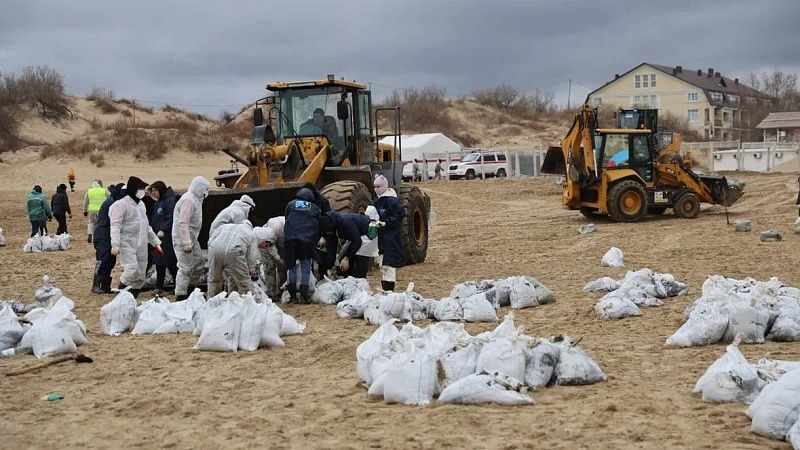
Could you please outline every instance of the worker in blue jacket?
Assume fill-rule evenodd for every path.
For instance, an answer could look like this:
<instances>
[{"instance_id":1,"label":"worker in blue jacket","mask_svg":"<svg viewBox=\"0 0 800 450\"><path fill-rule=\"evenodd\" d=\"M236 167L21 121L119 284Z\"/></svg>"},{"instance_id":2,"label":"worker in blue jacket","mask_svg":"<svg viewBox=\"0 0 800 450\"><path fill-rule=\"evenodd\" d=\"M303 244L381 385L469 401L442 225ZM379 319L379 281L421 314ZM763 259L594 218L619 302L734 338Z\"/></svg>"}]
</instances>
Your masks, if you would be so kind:
<instances>
[{"instance_id":1,"label":"worker in blue jacket","mask_svg":"<svg viewBox=\"0 0 800 450\"><path fill-rule=\"evenodd\" d=\"M90 292L98 294L111 292L112 270L116 263L116 256L111 255L110 227L109 210L110 206L116 201L122 198L127 194L123 183L109 186L109 195L100 208L97 215L97 220L93 232L93 242L96 252L96 262L92 288Z\"/></svg>"},{"instance_id":2,"label":"worker in blue jacket","mask_svg":"<svg viewBox=\"0 0 800 450\"><path fill-rule=\"evenodd\" d=\"M319 240L320 233L318 220L320 215L320 209L314 202L314 194L310 189L302 188L297 193L295 199L290 201L285 208L284 241L285 261L287 269L287 289L290 295L290 301L297 301L298 286L297 281L296 265L300 263L300 270L299 291L303 301L308 302L310 298L309 287L312 267L311 266L314 250Z\"/></svg>"},{"instance_id":3,"label":"worker in blue jacket","mask_svg":"<svg viewBox=\"0 0 800 450\"><path fill-rule=\"evenodd\" d=\"M404 209L398 198L395 190L388 187L388 180L382 175L378 175L373 182L375 192L378 197L374 205L378 212L380 219L384 224L378 231L379 263L381 267L382 277L381 286L384 291L393 291L396 283L396 269L405 266L405 259L401 242Z\"/></svg>"}]
</instances>

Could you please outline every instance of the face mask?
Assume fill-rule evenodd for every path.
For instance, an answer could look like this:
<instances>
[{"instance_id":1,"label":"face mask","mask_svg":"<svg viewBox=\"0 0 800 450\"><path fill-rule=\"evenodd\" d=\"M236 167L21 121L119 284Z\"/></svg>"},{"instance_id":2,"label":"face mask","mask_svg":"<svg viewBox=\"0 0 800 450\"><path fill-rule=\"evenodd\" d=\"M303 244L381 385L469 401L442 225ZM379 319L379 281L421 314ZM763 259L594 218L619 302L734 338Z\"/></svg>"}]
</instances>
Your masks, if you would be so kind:
<instances>
[{"instance_id":1,"label":"face mask","mask_svg":"<svg viewBox=\"0 0 800 450\"><path fill-rule=\"evenodd\" d=\"M139 190L137 190L136 194L135 194L138 199L143 199L145 195L145 190L141 189Z\"/></svg>"}]
</instances>

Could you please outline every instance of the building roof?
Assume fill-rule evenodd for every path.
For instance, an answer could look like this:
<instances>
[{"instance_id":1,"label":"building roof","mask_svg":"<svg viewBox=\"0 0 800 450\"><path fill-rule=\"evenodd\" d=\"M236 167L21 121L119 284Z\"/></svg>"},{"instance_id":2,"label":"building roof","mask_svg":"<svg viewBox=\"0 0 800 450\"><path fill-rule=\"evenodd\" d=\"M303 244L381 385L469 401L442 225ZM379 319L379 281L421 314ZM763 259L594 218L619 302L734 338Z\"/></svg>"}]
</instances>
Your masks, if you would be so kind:
<instances>
[{"instance_id":1,"label":"building roof","mask_svg":"<svg viewBox=\"0 0 800 450\"><path fill-rule=\"evenodd\" d=\"M770 113L762 122L758 124L756 128L761 129L776 129L781 128L785 129L792 128L800 128L800 112L776 112L774 113Z\"/></svg>"},{"instance_id":2,"label":"building roof","mask_svg":"<svg viewBox=\"0 0 800 450\"><path fill-rule=\"evenodd\" d=\"M606 83L599 88L591 92L587 96L587 103L592 94L607 86L640 67L646 65L702 89L707 92L712 91L721 92L727 94L733 94L746 97L770 98L766 94L743 84L737 79L731 79L723 76L711 67L707 71L686 69L681 66L669 66L647 63L641 63L621 75ZM710 95L706 94L710 102L711 100ZM741 104L744 104L744 99L741 99Z\"/></svg>"}]
</instances>

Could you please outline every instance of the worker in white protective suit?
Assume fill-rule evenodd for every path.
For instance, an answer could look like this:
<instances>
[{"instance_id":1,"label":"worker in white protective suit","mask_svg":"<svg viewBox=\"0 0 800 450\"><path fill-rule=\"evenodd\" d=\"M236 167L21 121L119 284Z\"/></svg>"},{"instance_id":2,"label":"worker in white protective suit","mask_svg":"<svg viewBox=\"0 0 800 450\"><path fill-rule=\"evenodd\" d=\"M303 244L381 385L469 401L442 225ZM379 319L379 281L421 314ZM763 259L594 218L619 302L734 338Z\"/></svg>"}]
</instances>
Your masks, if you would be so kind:
<instances>
[{"instance_id":1,"label":"worker in white protective suit","mask_svg":"<svg viewBox=\"0 0 800 450\"><path fill-rule=\"evenodd\" d=\"M120 290L130 286L130 292L137 297L145 281L146 269L148 258L148 243L154 247L154 251L158 254L164 254L160 246L161 242L150 226L145 206L141 200L145 195L145 189L149 185L137 177L128 178L127 187L127 195L112 204L109 210L111 254L120 257L123 270L120 280Z\"/></svg>"},{"instance_id":2,"label":"worker in white protective suit","mask_svg":"<svg viewBox=\"0 0 800 450\"><path fill-rule=\"evenodd\" d=\"M225 224L239 224L248 218L251 209L255 207L255 203L251 197L247 195L243 195L239 200L235 200L218 214L211 224L209 231L209 237L213 236L218 227Z\"/></svg>"},{"instance_id":3,"label":"worker in white protective suit","mask_svg":"<svg viewBox=\"0 0 800 450\"><path fill-rule=\"evenodd\" d=\"M198 239L202 225L202 202L207 197L210 186L209 182L201 176L197 176L192 180L186 193L181 196L174 208L172 234L174 248L177 259L178 271L175 282L175 292L176 300L183 300L187 298L190 284L196 285L204 264Z\"/></svg>"},{"instance_id":4,"label":"worker in white protective suit","mask_svg":"<svg viewBox=\"0 0 800 450\"><path fill-rule=\"evenodd\" d=\"M283 231L285 223L285 216L278 216L268 220L264 226L254 228L254 231L259 239L265 242L259 246L261 251L262 265L262 273L268 295L272 298L278 298L280 295L279 287L286 281L287 274L284 259Z\"/></svg>"},{"instance_id":5,"label":"worker in white protective suit","mask_svg":"<svg viewBox=\"0 0 800 450\"><path fill-rule=\"evenodd\" d=\"M217 228L211 238L208 255L209 270L208 277L208 294L210 298L223 290L225 277L223 273L226 270L233 284L229 288L243 294L253 291L253 282L258 280L259 248L265 242L263 233L259 233L260 239L256 234L248 219L239 224L224 224Z\"/></svg>"}]
</instances>

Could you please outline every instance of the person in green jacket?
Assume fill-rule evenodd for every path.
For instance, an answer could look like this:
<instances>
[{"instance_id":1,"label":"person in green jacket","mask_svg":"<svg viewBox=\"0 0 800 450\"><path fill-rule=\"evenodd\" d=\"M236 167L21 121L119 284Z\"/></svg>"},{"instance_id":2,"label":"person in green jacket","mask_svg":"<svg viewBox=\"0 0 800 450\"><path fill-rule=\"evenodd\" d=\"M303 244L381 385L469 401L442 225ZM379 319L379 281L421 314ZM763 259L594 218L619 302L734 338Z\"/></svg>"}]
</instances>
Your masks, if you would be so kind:
<instances>
[{"instance_id":1,"label":"person in green jacket","mask_svg":"<svg viewBox=\"0 0 800 450\"><path fill-rule=\"evenodd\" d=\"M47 235L46 222L52 220L53 216L47 200L42 193L42 187L36 184L27 198L27 210L32 229L31 236L32 237L40 233Z\"/></svg>"},{"instance_id":2,"label":"person in green jacket","mask_svg":"<svg viewBox=\"0 0 800 450\"><path fill-rule=\"evenodd\" d=\"M83 215L88 218L87 231L87 242L92 244L93 235L93 231L96 225L100 208L108 196L108 193L103 186L102 181L98 179L93 181L92 187L85 193L83 208Z\"/></svg>"}]
</instances>

